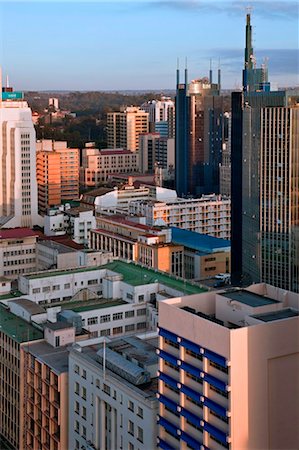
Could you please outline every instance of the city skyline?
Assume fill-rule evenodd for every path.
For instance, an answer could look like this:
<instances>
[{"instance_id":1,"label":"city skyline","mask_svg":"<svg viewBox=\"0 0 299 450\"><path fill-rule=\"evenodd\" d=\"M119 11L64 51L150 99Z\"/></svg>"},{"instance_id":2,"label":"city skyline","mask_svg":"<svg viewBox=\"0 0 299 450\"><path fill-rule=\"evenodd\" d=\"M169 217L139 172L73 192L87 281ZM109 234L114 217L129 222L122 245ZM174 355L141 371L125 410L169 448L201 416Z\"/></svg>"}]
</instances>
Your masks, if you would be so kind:
<instances>
[{"instance_id":1,"label":"city skyline","mask_svg":"<svg viewBox=\"0 0 299 450\"><path fill-rule=\"evenodd\" d=\"M231 2L220 0L216 2L182 1L152 1L96 1L85 3L79 1L51 2L36 1L2 2L0 6L0 17L2 41L0 52L4 75L8 74L12 85L22 90L110 90L175 89L175 68L179 57L181 69L185 66L185 56L188 60L190 79L207 76L212 57L215 80L219 57L221 62L223 89L235 89L241 86L241 70L243 66L244 37L242 32L247 3L243 1ZM291 1L257 1L252 3L254 23L253 42L258 65L263 62L263 57L267 57L273 85L290 86L298 84L298 3ZM10 22L6 17L13 17L14 27Z\"/></svg>"}]
</instances>

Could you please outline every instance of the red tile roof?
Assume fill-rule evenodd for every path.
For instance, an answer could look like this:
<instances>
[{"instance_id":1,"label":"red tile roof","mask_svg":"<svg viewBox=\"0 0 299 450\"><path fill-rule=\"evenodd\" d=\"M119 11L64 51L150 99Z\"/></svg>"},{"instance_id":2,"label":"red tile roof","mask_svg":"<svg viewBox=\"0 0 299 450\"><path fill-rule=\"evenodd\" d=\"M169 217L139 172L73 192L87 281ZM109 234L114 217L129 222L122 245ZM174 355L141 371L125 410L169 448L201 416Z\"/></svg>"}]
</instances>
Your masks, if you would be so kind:
<instances>
[{"instance_id":1,"label":"red tile roof","mask_svg":"<svg viewBox=\"0 0 299 450\"><path fill-rule=\"evenodd\" d=\"M30 237L39 236L39 233L29 228L14 228L10 229L0 229L0 239L12 239Z\"/></svg>"}]
</instances>

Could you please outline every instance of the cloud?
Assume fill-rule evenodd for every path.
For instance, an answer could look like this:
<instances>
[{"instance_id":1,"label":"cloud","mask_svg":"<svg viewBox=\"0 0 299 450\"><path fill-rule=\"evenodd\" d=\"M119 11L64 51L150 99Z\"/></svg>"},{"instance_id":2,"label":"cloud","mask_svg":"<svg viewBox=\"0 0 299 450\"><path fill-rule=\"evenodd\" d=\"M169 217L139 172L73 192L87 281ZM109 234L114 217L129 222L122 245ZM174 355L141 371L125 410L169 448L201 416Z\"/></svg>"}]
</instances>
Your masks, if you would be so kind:
<instances>
[{"instance_id":1,"label":"cloud","mask_svg":"<svg viewBox=\"0 0 299 450\"><path fill-rule=\"evenodd\" d=\"M154 0L150 1L144 1L143 4L149 7L160 8L165 8L189 12L193 12L198 11L202 13L223 13L239 15L244 15L244 14L248 5L248 0L231 1L231 2L224 0L215 1L205 0ZM263 0L254 0L250 2L250 6L256 16L279 19L292 19L298 20L299 9L297 1Z\"/></svg>"}]
</instances>

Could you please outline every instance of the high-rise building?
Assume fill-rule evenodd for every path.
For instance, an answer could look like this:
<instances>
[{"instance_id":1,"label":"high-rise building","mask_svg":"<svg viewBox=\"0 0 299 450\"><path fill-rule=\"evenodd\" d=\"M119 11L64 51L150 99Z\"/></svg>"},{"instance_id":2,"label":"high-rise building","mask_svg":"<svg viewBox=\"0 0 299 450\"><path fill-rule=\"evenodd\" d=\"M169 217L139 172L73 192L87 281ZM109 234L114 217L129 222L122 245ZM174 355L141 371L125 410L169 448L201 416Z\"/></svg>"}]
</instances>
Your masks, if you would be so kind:
<instances>
[{"instance_id":1,"label":"high-rise building","mask_svg":"<svg viewBox=\"0 0 299 450\"><path fill-rule=\"evenodd\" d=\"M299 90L269 92L260 85L259 90L251 90L232 94L232 237L232 281L236 284L264 281L283 288L299 292L299 205L298 201L299 183L298 155L299 151L298 126L299 114ZM251 48L251 42L246 44Z\"/></svg>"},{"instance_id":2,"label":"high-rise building","mask_svg":"<svg viewBox=\"0 0 299 450\"><path fill-rule=\"evenodd\" d=\"M162 96L160 100L152 100L142 104L141 109L149 113L149 124L150 132L160 132L161 136L165 137L174 138L175 132L175 108L173 100L169 97L164 97Z\"/></svg>"},{"instance_id":3,"label":"high-rise building","mask_svg":"<svg viewBox=\"0 0 299 450\"><path fill-rule=\"evenodd\" d=\"M178 69L177 74L176 115L176 190L180 196L219 193L219 165L221 162L221 157L223 134L223 99L220 95L220 75L219 78L219 83L212 83L212 77L193 80L188 85L186 68L185 73L185 84L180 83Z\"/></svg>"},{"instance_id":4,"label":"high-rise building","mask_svg":"<svg viewBox=\"0 0 299 450\"><path fill-rule=\"evenodd\" d=\"M79 149L71 148L67 148L67 142L63 141L41 140L36 143L36 151L37 169L36 174L38 186L38 200L39 210L44 213L50 207L60 205L62 200L69 201L79 198Z\"/></svg>"},{"instance_id":5,"label":"high-rise building","mask_svg":"<svg viewBox=\"0 0 299 450\"><path fill-rule=\"evenodd\" d=\"M298 338L299 306L297 294L263 283L253 285L248 288L206 293L159 302L159 377L158 398L160 403L159 414L159 435L158 444L160 448L182 450L187 448L220 450L225 449L238 450L278 448L285 449L298 449L299 434L298 427L299 406L297 393L299 388L299 342Z\"/></svg>"},{"instance_id":6,"label":"high-rise building","mask_svg":"<svg viewBox=\"0 0 299 450\"><path fill-rule=\"evenodd\" d=\"M138 151L139 147L139 136L140 134L149 132L149 113L142 110L139 107L132 106L123 108L118 112L112 112L107 114L107 140L108 148L116 149L117 148L121 148L132 151Z\"/></svg>"},{"instance_id":7,"label":"high-rise building","mask_svg":"<svg viewBox=\"0 0 299 450\"><path fill-rule=\"evenodd\" d=\"M222 160L219 169L219 173L220 181L219 179L220 187L220 194L230 196L231 192L231 113L226 112L224 115L224 130L222 148Z\"/></svg>"},{"instance_id":8,"label":"high-rise building","mask_svg":"<svg viewBox=\"0 0 299 450\"><path fill-rule=\"evenodd\" d=\"M20 227L31 227L35 225L41 225L41 218L38 214L36 171L35 133L31 111L21 92L1 92L0 107L0 220L0 228L4 226L9 228ZM2 85L0 75L0 86Z\"/></svg>"},{"instance_id":9,"label":"high-rise building","mask_svg":"<svg viewBox=\"0 0 299 450\"><path fill-rule=\"evenodd\" d=\"M139 146L140 168L143 173L154 173L157 166L161 168L166 170L173 171L175 162L175 147L173 138L162 137L159 133L148 133L140 135L139 142Z\"/></svg>"}]
</instances>

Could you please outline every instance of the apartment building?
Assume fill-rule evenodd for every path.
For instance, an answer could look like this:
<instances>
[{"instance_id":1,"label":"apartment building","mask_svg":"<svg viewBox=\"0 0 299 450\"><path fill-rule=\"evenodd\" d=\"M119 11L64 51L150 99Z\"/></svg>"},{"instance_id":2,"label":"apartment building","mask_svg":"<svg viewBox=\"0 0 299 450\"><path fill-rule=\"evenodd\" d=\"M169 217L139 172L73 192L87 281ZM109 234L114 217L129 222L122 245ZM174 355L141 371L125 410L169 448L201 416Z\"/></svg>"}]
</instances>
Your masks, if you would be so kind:
<instances>
[{"instance_id":1,"label":"apartment building","mask_svg":"<svg viewBox=\"0 0 299 450\"><path fill-rule=\"evenodd\" d=\"M20 389L21 377L20 373L21 359L20 355L21 347L26 345L27 342L38 340L43 338L43 334L37 329L22 319L17 317L1 305L0 308L0 351L1 355L0 362L0 371L1 375L0 380L0 447L19 450L20 446L20 425L21 421L20 408Z\"/></svg>"},{"instance_id":2,"label":"apartment building","mask_svg":"<svg viewBox=\"0 0 299 450\"><path fill-rule=\"evenodd\" d=\"M68 441L69 416L68 403L68 351L67 346L75 341L75 329L70 325L60 322L47 324L44 329L45 339L38 342L31 342L21 348L21 370L20 409L21 421L20 448L27 450L64 450L69 448Z\"/></svg>"},{"instance_id":3,"label":"apartment building","mask_svg":"<svg viewBox=\"0 0 299 450\"><path fill-rule=\"evenodd\" d=\"M150 227L132 220L128 220L127 216L115 215L111 216L105 215L97 216L97 229L91 231L90 246L92 249L112 252L113 256L132 261L137 261L145 266L167 272L177 276L183 276L183 246L179 245L174 245L171 240L171 230L167 228Z\"/></svg>"},{"instance_id":4,"label":"apartment building","mask_svg":"<svg viewBox=\"0 0 299 450\"><path fill-rule=\"evenodd\" d=\"M212 195L210 196L204 196L198 199L190 199L176 198L172 200L160 201L156 201L151 199L140 201L131 201L129 207L129 213L136 215L140 215L146 217L146 224L150 226L168 226L181 228L224 239L230 239L230 216L231 202L229 198Z\"/></svg>"},{"instance_id":5,"label":"apartment building","mask_svg":"<svg viewBox=\"0 0 299 450\"><path fill-rule=\"evenodd\" d=\"M60 205L62 201L78 199L79 195L79 149L67 148L67 142L63 141L42 140L36 142L36 174L38 185L38 200L39 210L44 213L50 207Z\"/></svg>"},{"instance_id":6,"label":"apartment building","mask_svg":"<svg viewBox=\"0 0 299 450\"><path fill-rule=\"evenodd\" d=\"M112 112L107 114L107 138L108 148L114 149L121 148L135 152L139 150L139 136L140 134L149 132L149 113L142 110L139 107L132 106L123 108L118 112Z\"/></svg>"},{"instance_id":7,"label":"apartment building","mask_svg":"<svg viewBox=\"0 0 299 450\"><path fill-rule=\"evenodd\" d=\"M97 187L101 184L107 182L109 175L113 173L138 173L140 169L139 166L139 155L138 153L123 149L103 149L101 150L89 147L82 150L82 165L80 169L80 185L92 188L93 187Z\"/></svg>"},{"instance_id":8,"label":"apartment building","mask_svg":"<svg viewBox=\"0 0 299 450\"><path fill-rule=\"evenodd\" d=\"M156 167L166 170L174 170L175 164L175 151L174 138L163 137L158 133L149 133L140 135L139 140L140 169L144 173L153 173Z\"/></svg>"},{"instance_id":9,"label":"apartment building","mask_svg":"<svg viewBox=\"0 0 299 450\"><path fill-rule=\"evenodd\" d=\"M174 101L170 97L166 97L162 96L160 100L151 100L142 104L141 109L149 113L149 124L150 132L154 132L158 129L160 130L164 137L174 138L175 134L175 108Z\"/></svg>"},{"instance_id":10,"label":"apartment building","mask_svg":"<svg viewBox=\"0 0 299 450\"><path fill-rule=\"evenodd\" d=\"M233 289L168 300L159 303L159 395L159 448L185 449L186 445L192 448L208 448L213 450L230 449L235 450L277 448L297 448L299 438L297 425L299 410L297 395L299 375L298 367L299 343L298 339L299 301L297 294L264 284L257 284L245 289ZM287 383L282 382L287 373Z\"/></svg>"},{"instance_id":11,"label":"apartment building","mask_svg":"<svg viewBox=\"0 0 299 450\"><path fill-rule=\"evenodd\" d=\"M36 271L37 266L36 263L36 245L39 234L36 232L28 228L16 228L12 229L0 229L0 275L10 279L16 279L21 274L28 273Z\"/></svg>"},{"instance_id":12,"label":"apartment building","mask_svg":"<svg viewBox=\"0 0 299 450\"><path fill-rule=\"evenodd\" d=\"M69 367L69 402L70 422L73 426L69 435L69 444L71 449L79 449L83 447L91 449L101 448L101 450L120 449L135 449L146 450L156 448L157 425L156 418L158 408L156 396L157 382L157 361L156 348L152 343L153 339L144 341L135 337L124 337L120 339L109 340L104 343L73 347L70 352Z\"/></svg>"}]
</instances>

